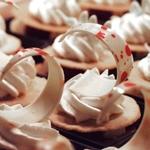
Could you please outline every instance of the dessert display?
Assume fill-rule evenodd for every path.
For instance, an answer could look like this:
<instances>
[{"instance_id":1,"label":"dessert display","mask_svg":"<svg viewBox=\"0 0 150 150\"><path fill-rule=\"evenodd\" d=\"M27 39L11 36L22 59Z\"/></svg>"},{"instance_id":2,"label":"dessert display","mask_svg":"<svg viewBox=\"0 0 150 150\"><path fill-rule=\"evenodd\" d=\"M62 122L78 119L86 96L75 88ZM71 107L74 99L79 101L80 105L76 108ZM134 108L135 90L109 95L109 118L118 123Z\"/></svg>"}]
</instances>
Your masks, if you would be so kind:
<instances>
[{"instance_id":1,"label":"dessert display","mask_svg":"<svg viewBox=\"0 0 150 150\"><path fill-rule=\"evenodd\" d=\"M7 33L6 33L5 29L6 31L6 27L5 22L2 16L0 16L0 51L6 54L12 54L16 53L19 49L20 47L21 49L21 43L20 39L19 39L14 36Z\"/></svg>"},{"instance_id":2,"label":"dessert display","mask_svg":"<svg viewBox=\"0 0 150 150\"><path fill-rule=\"evenodd\" d=\"M0 149L21 150L80 150L149 150L149 111L150 88L149 84L150 80L150 53L149 42L150 0L142 0L140 4L136 1L126 0L55 0L57 1L49 0L0 0L0 24L0 130ZM110 18L112 14L120 17L114 17Z\"/></svg>"},{"instance_id":3,"label":"dessert display","mask_svg":"<svg viewBox=\"0 0 150 150\"><path fill-rule=\"evenodd\" d=\"M112 12L112 14L120 15L127 11L128 11L130 4L131 0L120 0L122 1L116 0L78 0L78 2L79 2L82 9L94 10L99 11Z\"/></svg>"},{"instance_id":4,"label":"dessert display","mask_svg":"<svg viewBox=\"0 0 150 150\"><path fill-rule=\"evenodd\" d=\"M43 55L46 59L48 61L49 75L47 82L44 89L40 95L35 101L28 105L24 107L20 104L9 106L5 104L0 105L0 135L2 138L0 148L20 150L23 149L34 149L38 150L42 149L44 150L49 149L58 150L62 145L64 150L72 150L72 147L69 141L60 135L58 131L52 128L51 129L50 121L48 118L55 108L59 102L62 93L63 85L63 73L60 66L56 62L53 57L49 55L41 50L37 49L25 49L15 55L9 62L1 73L1 82L3 81L12 69L15 64L18 64L18 62L21 62L28 57L30 58L35 55ZM55 75L51 78L51 74ZM50 88L52 90L49 92Z\"/></svg>"},{"instance_id":5,"label":"dessert display","mask_svg":"<svg viewBox=\"0 0 150 150\"><path fill-rule=\"evenodd\" d=\"M131 45L131 49L134 51L140 52L142 51L146 51L145 47L144 49L144 44L145 42L150 43L149 39L150 39L149 35L150 31L149 25L150 23L150 14L144 11L144 8L141 7L138 2L134 1L133 1L130 7L130 11L121 17L114 16L111 20L106 23L107 24L109 24L112 30L116 32L123 38Z\"/></svg>"}]
</instances>

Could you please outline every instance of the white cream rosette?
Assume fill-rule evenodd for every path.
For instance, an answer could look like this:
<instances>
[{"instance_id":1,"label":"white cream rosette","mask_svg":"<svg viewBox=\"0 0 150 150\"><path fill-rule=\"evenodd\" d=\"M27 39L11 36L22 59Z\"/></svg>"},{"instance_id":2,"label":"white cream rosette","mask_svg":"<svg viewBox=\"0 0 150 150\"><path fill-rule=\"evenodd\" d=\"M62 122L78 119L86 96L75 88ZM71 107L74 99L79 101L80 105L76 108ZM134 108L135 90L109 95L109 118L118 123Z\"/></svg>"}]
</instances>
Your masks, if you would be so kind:
<instances>
[{"instance_id":1,"label":"white cream rosette","mask_svg":"<svg viewBox=\"0 0 150 150\"><path fill-rule=\"evenodd\" d=\"M76 0L57 0L53 1L47 0L32 0L29 5L29 11L31 15L42 21L42 22L47 24L62 25L66 24L66 21L63 16L70 17L78 17L81 11L79 6Z\"/></svg>"},{"instance_id":2,"label":"white cream rosette","mask_svg":"<svg viewBox=\"0 0 150 150\"><path fill-rule=\"evenodd\" d=\"M60 102L60 104L63 110L68 114L74 117L77 122L80 122L85 121L89 119L92 119L96 120L97 124L102 124L100 123L106 122L110 120L112 114L121 114L123 111L122 103L124 99L121 93L114 91L111 93L113 88L115 86L116 82L113 75L108 75L108 70L107 70L101 74L100 75L97 69L93 69L91 70L87 70L84 74L80 74L74 77L68 81L65 85L65 86L62 98ZM110 105L110 101L111 103L112 101L111 106Z\"/></svg>"},{"instance_id":3,"label":"white cream rosette","mask_svg":"<svg viewBox=\"0 0 150 150\"><path fill-rule=\"evenodd\" d=\"M12 68L5 77L1 82L0 80L0 97L2 98L8 96L17 97L22 94L26 94L30 85L31 84L33 79L35 78L36 74L35 64L34 60L30 57L22 61ZM0 73L2 73L4 68L8 64L10 60L13 56L9 56L1 52L0 53L0 57L1 61L0 68Z\"/></svg>"},{"instance_id":4,"label":"white cream rosette","mask_svg":"<svg viewBox=\"0 0 150 150\"><path fill-rule=\"evenodd\" d=\"M67 35L64 40L60 42L60 40L63 35L63 34L57 37L52 45L54 53L60 57L68 59L75 60L81 62L94 62L99 61L101 56L104 54L104 50L102 49L106 49L105 44L104 46L103 42L99 42L99 41L92 38L94 37L83 32L78 32L76 33L72 33ZM67 22L72 26L76 26L77 24L84 23L93 23L98 24L98 21L96 16L95 15L89 16L88 12L87 11L83 11L80 15L79 19L66 19Z\"/></svg>"}]
</instances>

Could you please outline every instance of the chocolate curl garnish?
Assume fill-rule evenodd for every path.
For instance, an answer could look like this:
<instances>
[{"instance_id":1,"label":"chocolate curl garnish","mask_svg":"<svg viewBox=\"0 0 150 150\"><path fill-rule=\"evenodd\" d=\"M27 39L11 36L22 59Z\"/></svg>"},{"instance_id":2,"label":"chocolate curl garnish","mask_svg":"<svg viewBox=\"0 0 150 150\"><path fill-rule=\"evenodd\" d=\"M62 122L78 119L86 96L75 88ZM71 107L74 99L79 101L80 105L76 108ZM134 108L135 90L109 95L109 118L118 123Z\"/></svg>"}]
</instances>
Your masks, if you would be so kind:
<instances>
[{"instance_id":1,"label":"chocolate curl garnish","mask_svg":"<svg viewBox=\"0 0 150 150\"><path fill-rule=\"evenodd\" d=\"M35 123L40 121L50 116L50 115L54 109L58 104L60 100L63 91L64 81L64 75L61 67L57 62L53 56L52 56L48 53L38 48L31 48L29 49L25 49L21 51L20 51L15 55L12 58L9 62L4 68L0 77L0 81L2 81L5 77L11 68L20 61L27 57L38 55L42 56L47 60L48 66L48 75L47 82L43 91L37 99L32 103L22 108L20 108L16 110L0 110L0 116L1 116L6 119L16 124L22 125L23 124L31 123ZM51 97L51 101L50 99Z\"/></svg>"},{"instance_id":2,"label":"chocolate curl garnish","mask_svg":"<svg viewBox=\"0 0 150 150\"><path fill-rule=\"evenodd\" d=\"M129 74L133 67L133 59L131 51L129 47L125 41L117 34L113 32L109 29L107 25L101 25L93 23L81 23L73 27L72 28L72 29L67 31L66 33L62 35L59 41L60 42L62 42L65 38L67 35L72 34L76 32L81 32L91 36L93 36L93 38L96 38L95 41L99 40L101 42L106 46L106 49L110 51L115 59L117 68L117 78L116 85L126 80ZM119 57L120 56L122 57Z\"/></svg>"},{"instance_id":3,"label":"chocolate curl garnish","mask_svg":"<svg viewBox=\"0 0 150 150\"><path fill-rule=\"evenodd\" d=\"M9 5L11 5L16 8L18 9L20 7L14 2L12 1L14 0L0 0L0 2L3 2Z\"/></svg>"}]
</instances>

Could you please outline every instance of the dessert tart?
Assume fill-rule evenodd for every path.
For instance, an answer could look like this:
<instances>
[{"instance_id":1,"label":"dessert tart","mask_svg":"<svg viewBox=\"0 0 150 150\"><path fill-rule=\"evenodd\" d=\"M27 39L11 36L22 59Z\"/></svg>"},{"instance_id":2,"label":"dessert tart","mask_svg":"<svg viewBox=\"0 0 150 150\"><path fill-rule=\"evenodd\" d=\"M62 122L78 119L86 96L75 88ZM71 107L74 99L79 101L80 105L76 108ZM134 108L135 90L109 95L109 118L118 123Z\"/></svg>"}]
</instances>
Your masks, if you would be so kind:
<instances>
[{"instance_id":1,"label":"dessert tart","mask_svg":"<svg viewBox=\"0 0 150 150\"><path fill-rule=\"evenodd\" d=\"M146 12L143 6L142 7L140 6L138 2L134 1L133 1L130 7L130 11L121 17L119 17L113 16L111 20L105 23L108 25L109 25L112 30L116 32L130 44L131 48L131 50L137 52L141 52L146 51L144 44L145 42L150 43L149 38L150 40L149 36L150 30L149 26L150 20L150 13ZM147 4L148 6L148 1Z\"/></svg>"},{"instance_id":2,"label":"dessert tart","mask_svg":"<svg viewBox=\"0 0 150 150\"><path fill-rule=\"evenodd\" d=\"M119 130L123 130L127 127L131 125L135 122L140 118L140 112L139 107L134 99L129 96L123 95L124 91L121 84L117 87L115 87L116 80L113 75L108 75L108 71L106 71L101 74L96 69L88 70L83 74L79 74L71 79L65 83L63 94L60 102L60 106L51 117L52 123L57 126L64 129L68 130L72 130L85 133L88 132L94 132L98 131L105 132L110 132Z\"/></svg>"},{"instance_id":3,"label":"dessert tart","mask_svg":"<svg viewBox=\"0 0 150 150\"><path fill-rule=\"evenodd\" d=\"M78 32L73 32L76 28L77 25L82 24L83 27L89 25L95 30L98 28L100 29L100 32L96 34L101 38L105 38L105 35L108 29L106 26L99 25L95 19L94 20L94 16L89 17L85 12L83 21L82 21L76 24L67 32L57 37L52 45L52 46L47 47L46 50L47 51L56 57L57 61L65 68L69 70L76 70L79 72L83 71L87 69L92 69L90 68L97 67L100 71L104 71L106 69L112 69L116 68L116 64L114 59L112 55L108 50L108 48L102 41L98 41L98 39L87 33L81 30L77 31ZM39 74L43 74L47 71L43 69L47 67L45 63L38 66ZM112 41L115 37L115 36L114 32L111 32L112 35L110 37ZM122 57L122 53L121 56L117 54L116 58L121 57Z\"/></svg>"},{"instance_id":4,"label":"dessert tart","mask_svg":"<svg viewBox=\"0 0 150 150\"><path fill-rule=\"evenodd\" d=\"M78 131L78 132L111 131L119 129L124 128L130 125L140 118L140 112L139 107L136 103L135 100L128 96L124 96L123 93L125 92L124 88L120 85L128 76L132 68L132 60L133 62L131 51L125 41L118 35L112 32L108 29L100 25L89 23L86 23L78 25L61 37L62 41L67 35L82 31L86 34L92 36L94 40L99 40L100 44L102 41L104 45L108 47L106 48L111 51L115 59L117 66L117 79L116 81L112 75L109 76L107 71L100 75L98 71L94 69L93 70L89 70L83 74L78 75L66 82L62 98L61 97L60 107L52 114L51 118L52 122L57 126L65 129ZM114 118L113 114L116 114Z\"/></svg>"},{"instance_id":5,"label":"dessert tart","mask_svg":"<svg viewBox=\"0 0 150 150\"><path fill-rule=\"evenodd\" d=\"M35 63L32 57L25 59L17 64L10 70L9 71L3 80L1 80L0 85L0 102L1 104L5 102L6 103L11 105L19 103L25 105L29 104L32 101L37 97L39 96L39 95L42 91L45 85L46 81L46 79L42 78L36 76L36 72ZM0 53L0 57L1 61L0 68L0 77L7 66L10 62L13 56L11 55L9 55L9 56L1 52ZM23 52L18 52L21 53Z\"/></svg>"},{"instance_id":6,"label":"dessert tart","mask_svg":"<svg viewBox=\"0 0 150 150\"><path fill-rule=\"evenodd\" d=\"M42 149L44 150L49 149L58 150L62 147L61 149L68 150L72 150L72 147L69 141L60 135L58 131L52 128L50 124L49 116L53 111L59 102L62 93L63 87L63 73L60 66L56 62L54 58L41 50L33 48L35 49L25 49L16 54L9 62L1 73L1 83L6 77L13 68L14 65L20 63L29 57L37 55L41 55L45 57L48 62L49 74L47 82L43 91L37 99L33 102L24 107L21 104L10 106L3 104L0 107L0 131L1 141L0 148L20 150L27 149L34 149L38 150ZM50 76L53 74L55 76Z\"/></svg>"},{"instance_id":7,"label":"dessert tart","mask_svg":"<svg viewBox=\"0 0 150 150\"><path fill-rule=\"evenodd\" d=\"M61 33L65 32L69 27L68 25L67 18L69 18L73 19L78 18L81 11L81 10L78 4L75 0L68 1L64 0L60 2L59 0L55 1L43 0L39 0L37 3L37 0L32 0L32 1L26 4L22 5L20 10L15 10L14 13L19 20L24 24L27 26L44 31L58 34Z\"/></svg>"}]
</instances>

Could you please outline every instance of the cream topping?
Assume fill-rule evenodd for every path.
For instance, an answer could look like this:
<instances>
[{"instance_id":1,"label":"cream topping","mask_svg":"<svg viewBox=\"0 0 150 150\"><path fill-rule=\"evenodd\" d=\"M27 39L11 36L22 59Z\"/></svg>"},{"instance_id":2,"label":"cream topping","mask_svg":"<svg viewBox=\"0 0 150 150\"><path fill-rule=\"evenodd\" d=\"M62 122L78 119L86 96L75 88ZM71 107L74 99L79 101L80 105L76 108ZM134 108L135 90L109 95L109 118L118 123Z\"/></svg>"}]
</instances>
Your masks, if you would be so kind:
<instances>
[{"instance_id":1,"label":"cream topping","mask_svg":"<svg viewBox=\"0 0 150 150\"><path fill-rule=\"evenodd\" d=\"M149 44L150 40L150 25L149 27L150 21L150 15L144 13L142 9L138 3L139 2L133 1L131 5L130 12L121 17L113 17L111 21L108 22L108 24L110 24L112 30L113 30L117 33L121 35L121 37L122 37L129 42L134 43L139 43L137 44L148 42Z\"/></svg>"},{"instance_id":2,"label":"cream topping","mask_svg":"<svg viewBox=\"0 0 150 150\"><path fill-rule=\"evenodd\" d=\"M95 68L91 70L87 70L84 74L80 74L74 77L68 81L65 85L65 86L62 98L60 104L63 110L67 113L75 118L77 122L85 121L86 120L91 119L95 119L98 125L106 121L109 121L111 115L114 114L118 114L122 113L123 109L121 105L123 101L123 98L121 94L115 93L113 90L113 97L110 93L115 85L116 84L116 80L115 80L113 75L108 75L108 71L107 70L101 74L99 74L98 70ZM109 96L107 95L110 94ZM112 102L111 104L109 103Z\"/></svg>"},{"instance_id":3,"label":"cream topping","mask_svg":"<svg viewBox=\"0 0 150 150\"><path fill-rule=\"evenodd\" d=\"M103 42L96 40L98 39L93 38L93 36L89 34L89 35L81 31L79 32L77 32L69 34L61 41L60 40L63 35L63 34L57 37L52 45L54 53L60 57L62 57L68 59L74 60L82 62L95 62L99 60L104 52L104 49L106 49L106 47L103 43ZM88 22L93 23L98 23L97 21L97 17L94 15L93 14L90 18L87 11L81 13L80 18L77 22L77 20L73 22L72 21L72 25L76 25L76 24Z\"/></svg>"},{"instance_id":4,"label":"cream topping","mask_svg":"<svg viewBox=\"0 0 150 150\"><path fill-rule=\"evenodd\" d=\"M55 143L59 135L58 131L52 128L51 129L51 124L49 120L44 120L46 121L38 122L40 123L25 124L17 127L17 126L11 129L11 130L7 127L8 125L9 127L9 123L5 125L5 129L4 130L2 133L1 129L3 127L0 127L0 131L2 135L4 131L5 134L7 134L4 136L10 136L6 139L11 142L13 142L11 143L18 146L16 147L19 147L18 143L20 142L20 147L22 143L22 148L32 148L27 146L36 146L37 149L40 149L41 147L39 146L42 146L42 149L44 148L45 150L48 148L52 148L54 143ZM0 105L0 110L16 110L24 107L21 106L23 105L17 104L18 105L9 106L5 104L1 104L3 105ZM38 141L39 143L41 141L46 141L47 143L46 145L37 145ZM16 142L19 138L21 141ZM5 130L9 130L11 131L6 132ZM1 120L1 124L3 123ZM10 138L12 139L9 139Z\"/></svg>"},{"instance_id":5,"label":"cream topping","mask_svg":"<svg viewBox=\"0 0 150 150\"><path fill-rule=\"evenodd\" d=\"M62 25L66 23L66 21L63 16L65 15L67 17L76 17L78 16L80 12L80 8L76 0L57 0L53 1L45 0L32 0L29 5L29 10L30 14L42 21L44 23L49 24Z\"/></svg>"},{"instance_id":6,"label":"cream topping","mask_svg":"<svg viewBox=\"0 0 150 150\"><path fill-rule=\"evenodd\" d=\"M34 60L30 57L30 58L25 59L14 66L8 73L5 78L5 79L0 82L0 97L4 97L8 95L13 96L11 97L16 97L20 95L20 94L24 94L26 93L28 88L31 83L32 79L34 79L35 75L36 75L35 66ZM9 56L1 52L0 53L0 61L1 59L0 68L0 75L1 73L12 57L13 56Z\"/></svg>"},{"instance_id":7,"label":"cream topping","mask_svg":"<svg viewBox=\"0 0 150 150\"><path fill-rule=\"evenodd\" d=\"M138 63L138 67L141 72L143 75L145 79L150 81L150 51L149 53L146 57L139 61L141 62Z\"/></svg>"},{"instance_id":8,"label":"cream topping","mask_svg":"<svg viewBox=\"0 0 150 150\"><path fill-rule=\"evenodd\" d=\"M129 2L129 0L79 0L79 2L87 2L99 4L107 4L111 5L116 4L125 4Z\"/></svg>"}]
</instances>

